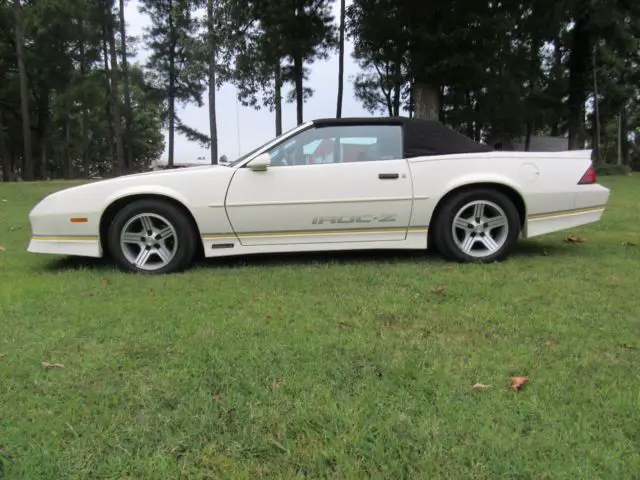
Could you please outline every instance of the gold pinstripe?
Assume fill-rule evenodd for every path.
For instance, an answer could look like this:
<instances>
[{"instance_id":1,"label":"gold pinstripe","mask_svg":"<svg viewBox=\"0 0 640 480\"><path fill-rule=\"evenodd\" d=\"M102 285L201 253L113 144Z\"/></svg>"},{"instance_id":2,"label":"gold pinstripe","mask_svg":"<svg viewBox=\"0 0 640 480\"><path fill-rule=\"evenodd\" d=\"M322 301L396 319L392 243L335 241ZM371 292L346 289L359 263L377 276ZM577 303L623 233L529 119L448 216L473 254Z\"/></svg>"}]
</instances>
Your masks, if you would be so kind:
<instances>
[{"instance_id":1,"label":"gold pinstripe","mask_svg":"<svg viewBox=\"0 0 640 480\"><path fill-rule=\"evenodd\" d=\"M408 231L409 233L418 232L427 232L428 227L410 227L408 228L391 228L351 229L302 231L272 232L240 233L237 237L267 237L290 236L332 235L367 233L395 233ZM211 235L203 235L202 238L206 240L219 239L234 238L235 234L213 234Z\"/></svg>"},{"instance_id":2,"label":"gold pinstripe","mask_svg":"<svg viewBox=\"0 0 640 480\"><path fill-rule=\"evenodd\" d=\"M254 233L238 234L239 237L265 237L288 236L332 235L333 234L337 235L365 233L395 233L407 231L410 233L417 232L425 232L429 229L426 227L409 227L408 229L404 228L356 229L352 229L305 231L277 232L260 232ZM100 238L96 236L92 237L85 237L37 236L33 236L31 240L52 241L96 241ZM209 240L235 238L236 235L232 233L226 234L210 234L202 235L202 239Z\"/></svg>"},{"instance_id":3,"label":"gold pinstripe","mask_svg":"<svg viewBox=\"0 0 640 480\"><path fill-rule=\"evenodd\" d=\"M202 238L206 240L216 239L220 239L235 238L235 234L213 234L209 235L202 235Z\"/></svg>"},{"instance_id":4,"label":"gold pinstripe","mask_svg":"<svg viewBox=\"0 0 640 480\"><path fill-rule=\"evenodd\" d=\"M49 241L98 241L98 236L92 237L71 237L73 236L66 237L44 236L41 237L37 236L32 236L32 240Z\"/></svg>"},{"instance_id":5,"label":"gold pinstripe","mask_svg":"<svg viewBox=\"0 0 640 480\"><path fill-rule=\"evenodd\" d=\"M587 213L596 212L604 210L605 206L603 205L601 206L567 210L555 212L551 212L532 215L528 215L528 220L536 220L554 218L571 215L582 213Z\"/></svg>"}]
</instances>

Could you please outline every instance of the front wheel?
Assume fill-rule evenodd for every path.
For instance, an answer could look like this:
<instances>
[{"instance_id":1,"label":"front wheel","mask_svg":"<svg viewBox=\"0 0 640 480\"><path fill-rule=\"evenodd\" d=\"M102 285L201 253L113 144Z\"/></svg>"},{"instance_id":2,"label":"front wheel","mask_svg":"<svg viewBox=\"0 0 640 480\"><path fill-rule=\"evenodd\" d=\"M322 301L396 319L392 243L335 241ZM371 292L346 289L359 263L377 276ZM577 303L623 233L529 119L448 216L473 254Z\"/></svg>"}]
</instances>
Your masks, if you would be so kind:
<instances>
[{"instance_id":1,"label":"front wheel","mask_svg":"<svg viewBox=\"0 0 640 480\"><path fill-rule=\"evenodd\" d=\"M108 233L109 251L119 266L128 271L157 274L174 272L186 268L192 261L196 251L196 239L191 224L182 211L168 202L152 200L139 200L127 205L117 213L110 226Z\"/></svg>"},{"instance_id":2,"label":"front wheel","mask_svg":"<svg viewBox=\"0 0 640 480\"><path fill-rule=\"evenodd\" d=\"M435 239L437 248L446 258L463 262L488 262L504 260L511 252L515 246L519 235L520 227L520 220L518 212L512 201L505 195L497 191L486 189L474 189L455 194L446 201L438 215L435 226Z\"/></svg>"}]
</instances>

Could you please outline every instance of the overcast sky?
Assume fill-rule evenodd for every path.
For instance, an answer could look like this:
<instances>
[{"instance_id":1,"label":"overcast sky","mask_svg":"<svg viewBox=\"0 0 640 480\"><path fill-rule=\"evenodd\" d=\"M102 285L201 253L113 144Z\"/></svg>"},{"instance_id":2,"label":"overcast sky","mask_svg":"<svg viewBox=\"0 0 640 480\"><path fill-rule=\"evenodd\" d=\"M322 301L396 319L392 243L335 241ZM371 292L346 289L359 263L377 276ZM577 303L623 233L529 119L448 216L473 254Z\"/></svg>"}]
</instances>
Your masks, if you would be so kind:
<instances>
[{"instance_id":1,"label":"overcast sky","mask_svg":"<svg viewBox=\"0 0 640 480\"><path fill-rule=\"evenodd\" d=\"M274 114L266 109L259 110L243 107L237 102L235 89L229 85L225 85L217 91L218 145L219 156L225 154L231 160L276 136ZM314 88L314 95L304 104L304 121L316 118L336 117L338 59L337 52L326 61L318 61L311 65L311 72L307 86ZM345 79L343 101L343 116L371 116L354 97L351 78L359 71L351 56L352 44L348 42L345 46ZM205 157L208 163L209 153L196 143L188 141L182 136L176 134L175 153L175 163L196 162L198 157ZM179 109L180 118L187 124L209 134L207 97L205 94L205 104L199 109L195 104ZM130 0L126 7L128 35L142 36L150 22L147 15L140 13L138 0ZM296 126L295 104L283 103L283 132ZM141 48L136 58L130 60L145 63L147 52ZM334 12L338 18L338 2L335 3ZM167 155L165 150L163 160Z\"/></svg>"}]
</instances>

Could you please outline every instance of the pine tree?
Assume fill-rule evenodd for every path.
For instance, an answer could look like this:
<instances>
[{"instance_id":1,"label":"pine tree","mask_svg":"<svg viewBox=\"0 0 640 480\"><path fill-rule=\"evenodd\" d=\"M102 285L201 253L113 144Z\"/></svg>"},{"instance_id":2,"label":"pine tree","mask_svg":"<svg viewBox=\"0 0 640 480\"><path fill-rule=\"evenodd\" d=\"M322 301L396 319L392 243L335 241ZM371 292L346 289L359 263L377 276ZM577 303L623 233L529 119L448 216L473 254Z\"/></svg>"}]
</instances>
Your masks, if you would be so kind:
<instances>
[{"instance_id":1,"label":"pine tree","mask_svg":"<svg viewBox=\"0 0 640 480\"><path fill-rule=\"evenodd\" d=\"M177 113L176 108L179 104L195 103L199 106L203 106L204 80L206 73L201 39L199 35L199 25L192 13L196 5L193 0L142 0L142 11L150 15L152 25L146 35L147 45L151 51L148 67L153 73L155 87L162 92L166 103L165 117L168 125L168 165L173 168L175 151L175 135L176 131L185 135L188 139L208 146L211 140L208 136L184 124Z\"/></svg>"},{"instance_id":2,"label":"pine tree","mask_svg":"<svg viewBox=\"0 0 640 480\"><path fill-rule=\"evenodd\" d=\"M254 20L247 31L244 42L239 45L234 80L239 89L239 98L244 104L256 107L267 106L276 111L276 135L281 133L281 115L282 87L288 83L294 84L289 100L296 102L296 117L298 125L304 122L304 101L314 93L303 84L309 73L308 67L319 59L326 59L336 45L336 30L329 0L253 0L249 2L250 12L249 16Z\"/></svg>"}]
</instances>

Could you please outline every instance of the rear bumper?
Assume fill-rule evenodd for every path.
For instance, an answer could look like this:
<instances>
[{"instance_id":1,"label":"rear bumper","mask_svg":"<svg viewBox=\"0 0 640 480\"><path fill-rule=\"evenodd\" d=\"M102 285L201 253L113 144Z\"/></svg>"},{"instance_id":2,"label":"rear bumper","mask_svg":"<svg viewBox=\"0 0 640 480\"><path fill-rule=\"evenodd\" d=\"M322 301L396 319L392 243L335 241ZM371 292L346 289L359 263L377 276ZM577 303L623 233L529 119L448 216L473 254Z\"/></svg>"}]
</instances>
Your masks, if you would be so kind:
<instances>
[{"instance_id":1,"label":"rear bumper","mask_svg":"<svg viewBox=\"0 0 640 480\"><path fill-rule=\"evenodd\" d=\"M575 202L574 206L576 209L596 207L604 208L609 201L610 193L609 189L598 184L594 184L592 185L584 185L580 186L576 193Z\"/></svg>"},{"instance_id":2,"label":"rear bumper","mask_svg":"<svg viewBox=\"0 0 640 480\"><path fill-rule=\"evenodd\" d=\"M574 208L569 210L548 212L528 216L526 230L526 238L529 238L545 234L577 227L596 222L600 220L604 212L610 196L610 190L598 184L588 185L580 186L575 195Z\"/></svg>"}]
</instances>

